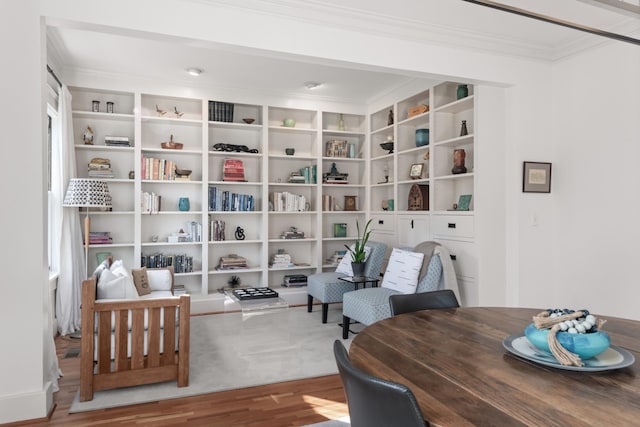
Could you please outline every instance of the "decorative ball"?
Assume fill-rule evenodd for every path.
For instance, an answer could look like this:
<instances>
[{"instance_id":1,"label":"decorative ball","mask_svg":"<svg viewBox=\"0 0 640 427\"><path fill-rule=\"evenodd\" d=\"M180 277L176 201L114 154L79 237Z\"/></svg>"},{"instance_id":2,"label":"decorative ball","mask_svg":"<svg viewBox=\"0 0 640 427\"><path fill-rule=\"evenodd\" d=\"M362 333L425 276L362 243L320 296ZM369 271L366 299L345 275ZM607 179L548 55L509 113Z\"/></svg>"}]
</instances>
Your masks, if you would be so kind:
<instances>
[{"instance_id":1,"label":"decorative ball","mask_svg":"<svg viewBox=\"0 0 640 427\"><path fill-rule=\"evenodd\" d=\"M583 360L597 356L609 348L610 344L610 337L605 331L597 331L588 333L580 333L558 332L556 336L560 345L569 351L578 355ZM551 354L547 340L549 329L537 329L532 322L525 329L525 335L536 348Z\"/></svg>"}]
</instances>

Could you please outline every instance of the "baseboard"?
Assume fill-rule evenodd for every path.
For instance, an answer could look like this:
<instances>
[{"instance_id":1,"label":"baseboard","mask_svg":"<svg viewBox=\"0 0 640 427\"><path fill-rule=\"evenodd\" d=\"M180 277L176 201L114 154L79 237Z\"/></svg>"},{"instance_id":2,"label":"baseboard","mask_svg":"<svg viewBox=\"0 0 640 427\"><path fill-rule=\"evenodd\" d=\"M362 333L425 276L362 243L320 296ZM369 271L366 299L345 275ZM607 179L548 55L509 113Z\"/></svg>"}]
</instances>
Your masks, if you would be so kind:
<instances>
[{"instance_id":1,"label":"baseboard","mask_svg":"<svg viewBox=\"0 0 640 427\"><path fill-rule=\"evenodd\" d=\"M42 390L35 392L7 395L0 397L0 424L21 421L39 419L45 419L49 416L53 406L53 388L51 382L47 382L44 386Z\"/></svg>"}]
</instances>

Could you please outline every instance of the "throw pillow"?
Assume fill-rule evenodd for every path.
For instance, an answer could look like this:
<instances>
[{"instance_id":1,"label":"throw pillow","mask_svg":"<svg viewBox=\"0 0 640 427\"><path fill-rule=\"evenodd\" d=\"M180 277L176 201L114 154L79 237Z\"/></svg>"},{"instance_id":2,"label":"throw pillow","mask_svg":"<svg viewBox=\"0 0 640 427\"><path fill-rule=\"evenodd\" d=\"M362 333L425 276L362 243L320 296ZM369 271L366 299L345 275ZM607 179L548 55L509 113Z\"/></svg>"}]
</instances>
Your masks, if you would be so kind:
<instances>
[{"instance_id":1,"label":"throw pillow","mask_svg":"<svg viewBox=\"0 0 640 427\"><path fill-rule=\"evenodd\" d=\"M151 289L149 283L146 266L141 268L132 270L132 274L134 282L135 287L137 290L139 296L147 295L151 293Z\"/></svg>"},{"instance_id":2,"label":"throw pillow","mask_svg":"<svg viewBox=\"0 0 640 427\"><path fill-rule=\"evenodd\" d=\"M147 275L150 289L153 291L171 291L173 283L173 268L162 268L160 269L147 269Z\"/></svg>"},{"instance_id":3,"label":"throw pillow","mask_svg":"<svg viewBox=\"0 0 640 427\"><path fill-rule=\"evenodd\" d=\"M336 269L336 273L340 273L344 274L348 276L353 276L353 270L351 265L352 257L351 252L347 251L341 260L339 264ZM371 250L371 246L365 246L365 263L367 259ZM355 245L351 245L350 249L353 249Z\"/></svg>"},{"instance_id":4,"label":"throw pillow","mask_svg":"<svg viewBox=\"0 0 640 427\"><path fill-rule=\"evenodd\" d=\"M421 268L424 258L424 253L418 253L394 248L386 268L381 286L387 288L406 294L415 293Z\"/></svg>"},{"instance_id":5,"label":"throw pillow","mask_svg":"<svg viewBox=\"0 0 640 427\"><path fill-rule=\"evenodd\" d=\"M134 285L130 276L117 274L107 269L104 269L101 274L97 286L97 299L138 299L139 297Z\"/></svg>"},{"instance_id":6,"label":"throw pillow","mask_svg":"<svg viewBox=\"0 0 640 427\"><path fill-rule=\"evenodd\" d=\"M110 259L106 259L100 263L97 267L92 274L92 276L95 276L96 280L100 281L100 277L103 271L109 269L109 265Z\"/></svg>"}]
</instances>

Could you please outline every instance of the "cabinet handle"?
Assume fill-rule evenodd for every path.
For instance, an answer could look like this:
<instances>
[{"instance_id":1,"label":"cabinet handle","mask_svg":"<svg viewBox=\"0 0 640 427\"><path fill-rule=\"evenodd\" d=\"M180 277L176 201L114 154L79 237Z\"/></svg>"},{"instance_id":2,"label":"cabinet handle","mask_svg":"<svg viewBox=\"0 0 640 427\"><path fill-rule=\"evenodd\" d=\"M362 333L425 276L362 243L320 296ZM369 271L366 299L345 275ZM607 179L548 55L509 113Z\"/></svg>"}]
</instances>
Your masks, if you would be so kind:
<instances>
[{"instance_id":1,"label":"cabinet handle","mask_svg":"<svg viewBox=\"0 0 640 427\"><path fill-rule=\"evenodd\" d=\"M455 261L457 259L456 255L450 254L450 256L451 260Z\"/></svg>"},{"instance_id":2,"label":"cabinet handle","mask_svg":"<svg viewBox=\"0 0 640 427\"><path fill-rule=\"evenodd\" d=\"M378 220L378 224L381 225L385 224L384 223L384 220Z\"/></svg>"},{"instance_id":3,"label":"cabinet handle","mask_svg":"<svg viewBox=\"0 0 640 427\"><path fill-rule=\"evenodd\" d=\"M413 230L414 226L414 220L411 220L411 227Z\"/></svg>"},{"instance_id":4,"label":"cabinet handle","mask_svg":"<svg viewBox=\"0 0 640 427\"><path fill-rule=\"evenodd\" d=\"M448 223L448 228L452 228L455 229L456 227L456 223Z\"/></svg>"}]
</instances>

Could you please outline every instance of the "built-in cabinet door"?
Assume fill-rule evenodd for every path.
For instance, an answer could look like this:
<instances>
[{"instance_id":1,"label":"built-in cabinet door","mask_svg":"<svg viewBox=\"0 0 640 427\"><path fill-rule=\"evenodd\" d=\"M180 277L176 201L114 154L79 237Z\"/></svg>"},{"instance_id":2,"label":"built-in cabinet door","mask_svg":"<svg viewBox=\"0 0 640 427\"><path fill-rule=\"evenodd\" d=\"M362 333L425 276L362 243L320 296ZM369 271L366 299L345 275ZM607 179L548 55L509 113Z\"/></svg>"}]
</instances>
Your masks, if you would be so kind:
<instances>
[{"instance_id":1,"label":"built-in cabinet door","mask_svg":"<svg viewBox=\"0 0 640 427\"><path fill-rule=\"evenodd\" d=\"M398 242L400 247L413 247L422 242L429 240L430 232L429 221L429 217L425 215L398 215Z\"/></svg>"}]
</instances>

